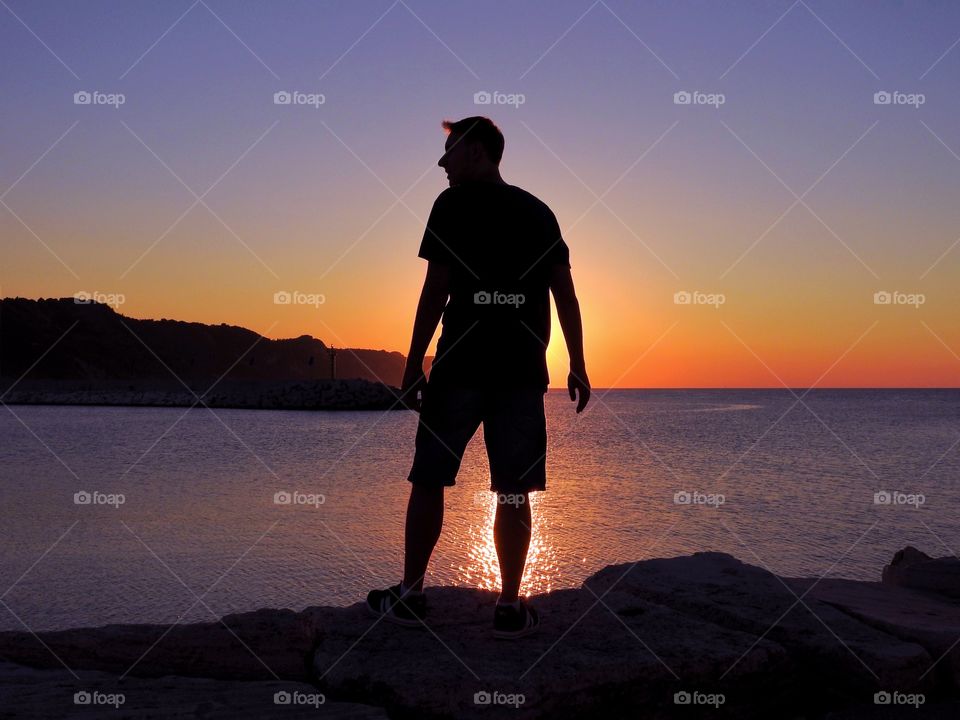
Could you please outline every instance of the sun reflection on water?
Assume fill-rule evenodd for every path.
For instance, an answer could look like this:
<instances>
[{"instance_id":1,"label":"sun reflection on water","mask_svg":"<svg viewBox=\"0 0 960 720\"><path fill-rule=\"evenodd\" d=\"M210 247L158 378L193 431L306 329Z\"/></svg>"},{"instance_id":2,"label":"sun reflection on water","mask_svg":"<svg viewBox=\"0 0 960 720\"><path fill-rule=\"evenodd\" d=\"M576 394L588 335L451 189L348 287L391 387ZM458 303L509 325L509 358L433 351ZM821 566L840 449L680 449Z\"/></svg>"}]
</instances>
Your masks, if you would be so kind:
<instances>
[{"instance_id":1,"label":"sun reflection on water","mask_svg":"<svg viewBox=\"0 0 960 720\"><path fill-rule=\"evenodd\" d=\"M483 506L478 521L470 526L468 532L467 563L458 567L457 584L500 591L500 570L493 535L494 522L497 505L497 494L484 492L478 494L478 502ZM524 596L550 592L558 578L559 566L554 549L550 541L549 526L537 492L527 496L531 505L532 527L531 539L520 592Z\"/></svg>"}]
</instances>

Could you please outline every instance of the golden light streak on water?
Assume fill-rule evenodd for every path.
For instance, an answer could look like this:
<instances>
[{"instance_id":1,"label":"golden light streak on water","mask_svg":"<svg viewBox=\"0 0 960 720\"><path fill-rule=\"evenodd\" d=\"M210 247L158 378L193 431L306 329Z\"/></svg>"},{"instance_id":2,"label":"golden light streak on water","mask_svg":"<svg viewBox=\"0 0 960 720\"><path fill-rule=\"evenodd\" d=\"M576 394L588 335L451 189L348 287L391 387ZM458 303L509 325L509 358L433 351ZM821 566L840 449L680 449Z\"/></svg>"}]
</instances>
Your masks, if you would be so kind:
<instances>
[{"instance_id":1,"label":"golden light streak on water","mask_svg":"<svg viewBox=\"0 0 960 720\"><path fill-rule=\"evenodd\" d=\"M458 567L457 585L463 585L496 591L500 590L500 573L493 532L498 496L493 493L482 491L477 493L476 501L483 506L478 522L471 525L468 531L467 563ZM530 545L520 590L521 595L526 596L550 592L558 576L559 568L555 551L550 540L549 525L540 505L539 493L533 493L528 496L531 506L532 528Z\"/></svg>"}]
</instances>

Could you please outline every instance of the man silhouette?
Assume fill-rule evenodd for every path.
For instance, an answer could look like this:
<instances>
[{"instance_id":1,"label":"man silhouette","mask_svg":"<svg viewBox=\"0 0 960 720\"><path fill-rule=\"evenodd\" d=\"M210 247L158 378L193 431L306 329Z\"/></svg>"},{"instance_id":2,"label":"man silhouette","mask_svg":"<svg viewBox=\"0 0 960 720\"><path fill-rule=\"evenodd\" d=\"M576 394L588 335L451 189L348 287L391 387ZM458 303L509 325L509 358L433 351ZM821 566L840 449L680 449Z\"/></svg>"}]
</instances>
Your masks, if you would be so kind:
<instances>
[{"instance_id":1,"label":"man silhouette","mask_svg":"<svg viewBox=\"0 0 960 720\"><path fill-rule=\"evenodd\" d=\"M491 490L498 493L494 537L503 587L494 614L494 637L513 640L539 628L539 614L518 597L531 534L530 492L545 490L546 427L543 400L549 381L545 356L550 334L550 294L552 290L570 359L568 390L579 414L591 395L584 360L580 310L570 270L569 252L553 212L533 195L502 180L499 169L505 141L500 129L486 116L441 123L448 136L438 165L446 171L450 186L437 197L427 223L418 255L428 261L401 388L403 401L420 412L413 465L408 478L412 485L406 516L404 576L400 584L368 593L367 604L371 613L402 625L420 626L427 610L422 581L442 526L445 486L453 486L466 446L482 422L491 475ZM428 382L424 379L423 359L442 315L443 327Z\"/></svg>"}]
</instances>

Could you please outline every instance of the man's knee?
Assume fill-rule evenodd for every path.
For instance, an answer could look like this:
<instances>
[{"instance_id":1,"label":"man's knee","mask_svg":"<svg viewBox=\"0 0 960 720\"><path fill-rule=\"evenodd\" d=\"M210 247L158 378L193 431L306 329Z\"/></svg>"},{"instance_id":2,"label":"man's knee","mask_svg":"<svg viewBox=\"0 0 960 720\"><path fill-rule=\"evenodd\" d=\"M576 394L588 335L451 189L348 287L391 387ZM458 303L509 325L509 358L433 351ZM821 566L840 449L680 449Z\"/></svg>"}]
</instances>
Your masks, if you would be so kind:
<instances>
[{"instance_id":1,"label":"man's knee","mask_svg":"<svg viewBox=\"0 0 960 720\"><path fill-rule=\"evenodd\" d=\"M529 496L528 492L511 493L506 493L496 492L497 504L497 514L524 516L530 513Z\"/></svg>"},{"instance_id":2,"label":"man's knee","mask_svg":"<svg viewBox=\"0 0 960 720\"><path fill-rule=\"evenodd\" d=\"M441 484L423 483L411 483L411 495L415 495L418 497L432 497L443 496L445 486Z\"/></svg>"}]
</instances>

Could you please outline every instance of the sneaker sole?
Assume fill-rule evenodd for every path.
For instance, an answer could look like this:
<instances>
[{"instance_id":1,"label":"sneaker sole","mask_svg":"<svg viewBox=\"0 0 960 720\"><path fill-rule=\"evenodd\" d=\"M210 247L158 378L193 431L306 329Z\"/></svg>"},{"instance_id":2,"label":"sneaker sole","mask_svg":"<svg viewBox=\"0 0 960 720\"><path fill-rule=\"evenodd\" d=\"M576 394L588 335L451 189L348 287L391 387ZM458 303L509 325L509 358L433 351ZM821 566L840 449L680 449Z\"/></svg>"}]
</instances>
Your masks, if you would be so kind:
<instances>
[{"instance_id":1,"label":"sneaker sole","mask_svg":"<svg viewBox=\"0 0 960 720\"><path fill-rule=\"evenodd\" d=\"M383 619L394 624L406 627L417 628L422 627L423 621L416 619L410 620L402 618L390 613L382 613L376 610L368 604L366 604L368 614L374 617Z\"/></svg>"}]
</instances>

